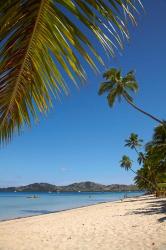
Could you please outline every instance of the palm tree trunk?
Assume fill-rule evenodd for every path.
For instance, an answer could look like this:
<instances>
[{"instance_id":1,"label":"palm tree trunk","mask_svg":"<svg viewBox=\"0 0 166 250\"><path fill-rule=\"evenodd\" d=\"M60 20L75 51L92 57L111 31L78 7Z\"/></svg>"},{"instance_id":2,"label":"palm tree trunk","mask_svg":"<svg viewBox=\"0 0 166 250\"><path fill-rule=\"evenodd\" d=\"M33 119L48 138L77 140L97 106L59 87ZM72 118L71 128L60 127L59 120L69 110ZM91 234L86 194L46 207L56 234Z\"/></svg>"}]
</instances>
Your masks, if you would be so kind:
<instances>
[{"instance_id":1,"label":"palm tree trunk","mask_svg":"<svg viewBox=\"0 0 166 250\"><path fill-rule=\"evenodd\" d=\"M134 145L134 149L139 156L139 153L136 147Z\"/></svg>"},{"instance_id":2,"label":"palm tree trunk","mask_svg":"<svg viewBox=\"0 0 166 250\"><path fill-rule=\"evenodd\" d=\"M131 167L130 169L135 175L136 173Z\"/></svg>"},{"instance_id":3,"label":"palm tree trunk","mask_svg":"<svg viewBox=\"0 0 166 250\"><path fill-rule=\"evenodd\" d=\"M153 187L156 189L156 183L154 184L146 178L142 176L141 177ZM139 153L136 147L134 147L134 148L138 155L139 155ZM146 160L144 156L142 157L143 159L143 163L145 163L145 159ZM131 171L135 173L136 175L137 173L133 170L131 168Z\"/></svg>"},{"instance_id":4,"label":"palm tree trunk","mask_svg":"<svg viewBox=\"0 0 166 250\"><path fill-rule=\"evenodd\" d=\"M163 121L155 117L147 112L146 112L138 107L131 101L130 101L123 95L126 101L137 110L149 117L161 124L163 125L165 123Z\"/></svg>"},{"instance_id":5,"label":"palm tree trunk","mask_svg":"<svg viewBox=\"0 0 166 250\"><path fill-rule=\"evenodd\" d=\"M142 153L140 152L139 152L135 146L134 145L134 149L138 155L139 157L139 153ZM143 162L145 162L145 158L143 154L142 156Z\"/></svg>"}]
</instances>

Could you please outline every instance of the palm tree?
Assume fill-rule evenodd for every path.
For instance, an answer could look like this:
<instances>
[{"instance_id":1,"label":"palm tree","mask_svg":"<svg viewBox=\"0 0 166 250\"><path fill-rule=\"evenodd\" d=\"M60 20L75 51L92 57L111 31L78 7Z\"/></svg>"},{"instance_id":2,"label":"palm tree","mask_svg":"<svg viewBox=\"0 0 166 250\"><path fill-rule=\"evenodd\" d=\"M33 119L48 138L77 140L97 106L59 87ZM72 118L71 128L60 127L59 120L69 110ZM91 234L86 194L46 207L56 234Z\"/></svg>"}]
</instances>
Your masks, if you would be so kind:
<instances>
[{"instance_id":1,"label":"palm tree","mask_svg":"<svg viewBox=\"0 0 166 250\"><path fill-rule=\"evenodd\" d=\"M135 150L138 155L139 153L137 149L137 147L141 147L143 140L138 138L138 135L134 133L131 133L129 139L126 139L125 142L125 146L130 147L130 148Z\"/></svg>"},{"instance_id":2,"label":"palm tree","mask_svg":"<svg viewBox=\"0 0 166 250\"><path fill-rule=\"evenodd\" d=\"M130 148L135 150L138 155L138 159L137 160L139 164L140 166L141 164L141 163L145 161L145 157L144 153L138 151L137 148L137 147L141 147L142 145L143 140L141 139L139 139L138 135L134 133L131 133L129 139L127 139L126 138L125 143L126 141L125 146L130 147Z\"/></svg>"},{"instance_id":3,"label":"palm tree","mask_svg":"<svg viewBox=\"0 0 166 250\"><path fill-rule=\"evenodd\" d=\"M157 126L154 130L154 132L152 140L148 143L147 143L145 148L146 152L146 157L153 167L155 172L156 172L156 175L161 173L162 174L166 173L166 126L164 123L163 125Z\"/></svg>"},{"instance_id":4,"label":"palm tree","mask_svg":"<svg viewBox=\"0 0 166 250\"><path fill-rule=\"evenodd\" d=\"M132 161L127 155L123 155L121 161L120 162L120 166L126 170L128 170L126 171L130 170L135 174L137 173L131 168L132 166Z\"/></svg>"},{"instance_id":5,"label":"palm tree","mask_svg":"<svg viewBox=\"0 0 166 250\"><path fill-rule=\"evenodd\" d=\"M144 154L145 153L139 152L138 151L138 156L137 160L139 164L140 165L145 162L146 158Z\"/></svg>"},{"instance_id":6,"label":"palm tree","mask_svg":"<svg viewBox=\"0 0 166 250\"><path fill-rule=\"evenodd\" d=\"M101 95L106 92L107 93L108 93L107 97L108 103L110 107L114 107L113 106L117 98L120 100L124 97L125 101L137 110L156 121L162 124L163 124L163 121L146 112L138 107L134 104L133 99L129 92L137 92L138 88L138 85L136 80L135 77L134 71L130 71L123 77L122 78L121 71L114 68L111 68L103 74L103 76L106 80L107 81L102 83L99 89L99 95Z\"/></svg>"},{"instance_id":7,"label":"palm tree","mask_svg":"<svg viewBox=\"0 0 166 250\"><path fill-rule=\"evenodd\" d=\"M129 170L130 170L136 175L135 180L139 180L140 178L144 180L142 181L145 183L147 183L155 189L156 189L156 185L153 184L149 179L142 175L140 174L143 173L139 171L135 172L132 168L132 160L127 155L123 155L121 160L120 163L120 167L121 167L128 171Z\"/></svg>"},{"instance_id":8,"label":"palm tree","mask_svg":"<svg viewBox=\"0 0 166 250\"><path fill-rule=\"evenodd\" d=\"M67 75L77 86L78 79L85 80L86 76L83 66L82 59L91 67L96 70L98 62L104 65L103 60L96 50L96 42L98 42L109 55L114 55L114 48L117 45L112 41L116 41L119 46L123 48L121 32L128 40L129 35L127 28L126 15L130 18L133 23L135 23L135 18L133 14L137 12L140 0L112 0L107 2L103 0L97 1L85 0L87 1L69 0L12 0L12 1L0 0L0 36L1 40L0 45L0 142L4 142L10 140L14 131L19 131L24 124L30 125L32 118L38 119L37 111L46 112L52 103L52 95L58 97L62 90L67 94L69 90L65 83L63 75ZM88 35L84 35L86 30Z\"/></svg>"},{"instance_id":9,"label":"palm tree","mask_svg":"<svg viewBox=\"0 0 166 250\"><path fill-rule=\"evenodd\" d=\"M151 148L152 147L162 148L164 152L164 146L166 150L166 122L164 121L162 125L158 126L154 129L154 132L153 137L151 142L147 143L146 148L147 150Z\"/></svg>"},{"instance_id":10,"label":"palm tree","mask_svg":"<svg viewBox=\"0 0 166 250\"><path fill-rule=\"evenodd\" d=\"M157 187L154 183L154 174L152 179L152 174L149 169L143 167L136 171L138 172L135 177L134 178L135 184L141 189L145 189L151 191L155 191Z\"/></svg>"}]
</instances>

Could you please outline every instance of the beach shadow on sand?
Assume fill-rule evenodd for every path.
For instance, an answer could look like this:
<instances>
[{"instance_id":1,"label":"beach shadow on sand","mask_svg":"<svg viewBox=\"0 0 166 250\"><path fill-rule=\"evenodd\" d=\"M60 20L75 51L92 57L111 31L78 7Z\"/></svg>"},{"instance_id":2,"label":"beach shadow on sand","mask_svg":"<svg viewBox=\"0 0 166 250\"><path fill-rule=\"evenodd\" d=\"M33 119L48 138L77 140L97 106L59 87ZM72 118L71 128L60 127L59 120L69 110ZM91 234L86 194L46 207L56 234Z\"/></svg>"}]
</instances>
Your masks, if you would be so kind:
<instances>
[{"instance_id":1,"label":"beach shadow on sand","mask_svg":"<svg viewBox=\"0 0 166 250\"><path fill-rule=\"evenodd\" d=\"M147 201L148 206L145 208L138 209L132 212L131 214L143 214L147 215L160 214L164 216L159 219L158 218L158 222L162 223L162 222L166 221L166 200L154 200L153 198L153 201Z\"/></svg>"},{"instance_id":2,"label":"beach shadow on sand","mask_svg":"<svg viewBox=\"0 0 166 250\"><path fill-rule=\"evenodd\" d=\"M24 213L35 214L46 214L51 213L54 211L44 210L22 210L20 211Z\"/></svg>"},{"instance_id":3,"label":"beach shadow on sand","mask_svg":"<svg viewBox=\"0 0 166 250\"><path fill-rule=\"evenodd\" d=\"M147 200L147 201L151 201L151 200L154 201L154 197L150 198L145 196L142 199L139 199L140 197L134 199L130 197L126 197L129 198L129 200L126 200L124 199L123 202L126 202L126 203L128 202L131 203L131 202L146 201ZM138 199L139 199L139 200Z\"/></svg>"}]
</instances>

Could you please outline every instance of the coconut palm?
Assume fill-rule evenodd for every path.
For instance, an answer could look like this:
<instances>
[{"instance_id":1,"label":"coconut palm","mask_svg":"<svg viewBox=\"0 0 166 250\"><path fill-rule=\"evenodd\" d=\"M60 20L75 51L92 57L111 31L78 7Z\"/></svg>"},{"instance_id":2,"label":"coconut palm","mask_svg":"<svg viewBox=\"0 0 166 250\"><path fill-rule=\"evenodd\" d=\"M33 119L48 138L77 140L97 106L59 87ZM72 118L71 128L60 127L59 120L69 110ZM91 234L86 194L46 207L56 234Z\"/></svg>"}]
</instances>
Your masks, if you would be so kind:
<instances>
[{"instance_id":1,"label":"coconut palm","mask_svg":"<svg viewBox=\"0 0 166 250\"><path fill-rule=\"evenodd\" d=\"M163 124L163 121L146 112L138 107L134 104L132 96L131 97L130 92L137 92L138 88L138 85L136 80L134 71L131 71L127 73L124 77L121 75L121 70L118 70L114 68L111 68L103 74L103 76L106 80L107 81L102 83L99 89L99 95L101 95L105 93L108 93L107 97L108 103L110 107L114 107L113 106L117 98L120 100L123 98L129 104L137 110L156 121L162 124Z\"/></svg>"},{"instance_id":2,"label":"coconut palm","mask_svg":"<svg viewBox=\"0 0 166 250\"><path fill-rule=\"evenodd\" d=\"M155 189L156 187L156 185L153 185L155 184L151 181L152 180L143 175L140 174L143 173L139 171L135 172L132 168L132 160L127 155L123 155L121 160L120 163L120 167L121 167L128 171L129 170L130 170L136 175L135 180L139 180L140 178L143 179L141 183L143 182L144 183L149 183L147 184ZM149 172L151 173L150 170Z\"/></svg>"},{"instance_id":3,"label":"coconut palm","mask_svg":"<svg viewBox=\"0 0 166 250\"><path fill-rule=\"evenodd\" d=\"M143 167L138 170L137 171L136 176L134 178L135 184L141 189L145 189L151 191L152 191L156 190L157 186L156 184L155 186L154 175L153 176L150 170L144 167Z\"/></svg>"},{"instance_id":4,"label":"coconut palm","mask_svg":"<svg viewBox=\"0 0 166 250\"><path fill-rule=\"evenodd\" d=\"M86 76L83 66L82 59L93 69L97 70L96 63L104 64L103 60L96 50L96 41L110 55L114 55L114 48L118 45L123 48L121 33L128 39L128 35L126 17L127 15L134 24L135 20L133 13L137 12L140 0L112 0L107 2L103 0L98 1L85 0L87 1L69 0L1 0L0 3L0 36L1 40L0 45L0 142L8 141L12 136L14 131L19 131L24 124L30 125L32 118L38 119L37 111L46 112L52 103L52 95L58 97L62 90L68 94L68 88L65 83L64 79L64 75L68 76L75 85L78 79L85 80Z\"/></svg>"},{"instance_id":5,"label":"coconut palm","mask_svg":"<svg viewBox=\"0 0 166 250\"><path fill-rule=\"evenodd\" d=\"M158 126L154 129L154 132L153 137L151 142L147 143L146 148L146 150L148 150L153 147L160 148L164 151L164 147L166 151L166 122L164 121L162 125Z\"/></svg>"},{"instance_id":6,"label":"coconut palm","mask_svg":"<svg viewBox=\"0 0 166 250\"><path fill-rule=\"evenodd\" d=\"M166 164L166 133L165 124L157 126L154 130L154 132L152 140L148 143L146 144L145 151L144 159L142 161L143 165L142 168L137 171L137 174L135 178L135 180L137 185L146 187L148 189L154 189L152 190L158 189L158 183L165 182ZM142 180L142 177L147 178L144 180ZM141 161L142 157L140 157Z\"/></svg>"},{"instance_id":7,"label":"coconut palm","mask_svg":"<svg viewBox=\"0 0 166 250\"><path fill-rule=\"evenodd\" d=\"M128 140L127 138L125 141L125 146L130 147L130 148L135 150L138 155L138 159L137 160L140 166L145 160L145 157L143 153L138 151L138 149L137 148L142 146L142 144L143 140L141 139L139 139L138 135L134 133L131 133Z\"/></svg>"},{"instance_id":8,"label":"coconut palm","mask_svg":"<svg viewBox=\"0 0 166 250\"><path fill-rule=\"evenodd\" d=\"M138 156L137 160L139 164L140 165L145 162L146 158L144 153L140 152L138 152Z\"/></svg>"},{"instance_id":9,"label":"coconut palm","mask_svg":"<svg viewBox=\"0 0 166 250\"><path fill-rule=\"evenodd\" d=\"M162 173L166 172L166 126L164 123L163 125L157 126L154 130L154 132L152 140L148 143L147 143L145 148L146 152L147 158L151 163L156 170L157 172L161 172Z\"/></svg>"},{"instance_id":10,"label":"coconut palm","mask_svg":"<svg viewBox=\"0 0 166 250\"><path fill-rule=\"evenodd\" d=\"M136 174L136 172L131 168L132 166L132 160L130 159L131 158L126 155L123 155L121 160L120 163L120 167L121 167L128 171L129 170L130 170Z\"/></svg>"},{"instance_id":11,"label":"coconut palm","mask_svg":"<svg viewBox=\"0 0 166 250\"><path fill-rule=\"evenodd\" d=\"M130 148L135 150L137 153L138 155L139 153L137 149L137 147L141 147L142 144L140 144L144 141L141 139L139 139L138 135L134 133L131 133L128 140L127 138L125 141L125 146L130 147Z\"/></svg>"}]
</instances>

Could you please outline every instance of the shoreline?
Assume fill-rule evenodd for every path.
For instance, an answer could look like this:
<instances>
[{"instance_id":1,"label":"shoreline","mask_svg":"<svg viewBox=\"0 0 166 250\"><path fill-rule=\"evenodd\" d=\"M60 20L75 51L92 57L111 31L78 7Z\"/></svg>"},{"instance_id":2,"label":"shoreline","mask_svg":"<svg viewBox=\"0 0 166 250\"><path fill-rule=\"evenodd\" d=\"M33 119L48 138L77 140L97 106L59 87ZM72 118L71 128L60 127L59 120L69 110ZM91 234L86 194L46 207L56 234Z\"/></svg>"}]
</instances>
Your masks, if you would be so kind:
<instances>
[{"instance_id":1,"label":"shoreline","mask_svg":"<svg viewBox=\"0 0 166 250\"><path fill-rule=\"evenodd\" d=\"M111 250L143 250L166 250L166 198L156 198L152 195L145 195L137 197L127 198L122 201L106 202L59 212L16 219L0 222L0 249L7 250L48 250Z\"/></svg>"},{"instance_id":2,"label":"shoreline","mask_svg":"<svg viewBox=\"0 0 166 250\"><path fill-rule=\"evenodd\" d=\"M134 196L121 199L120 199L109 201L98 202L93 204L79 206L77 207L70 208L59 210L55 211L57 210L55 210L51 212L52 211L42 214L43 213L39 214L36 214L24 216L12 218L6 219L0 219L0 223L3 222L11 221L16 220L27 218L35 217L38 216L42 216L50 214L58 213L72 210L82 208L84 208L97 205L100 204L111 203L109 202L113 203L119 201L121 201L125 199L130 199L138 197L146 196L148 194L145 194L141 195L143 194Z\"/></svg>"}]
</instances>

